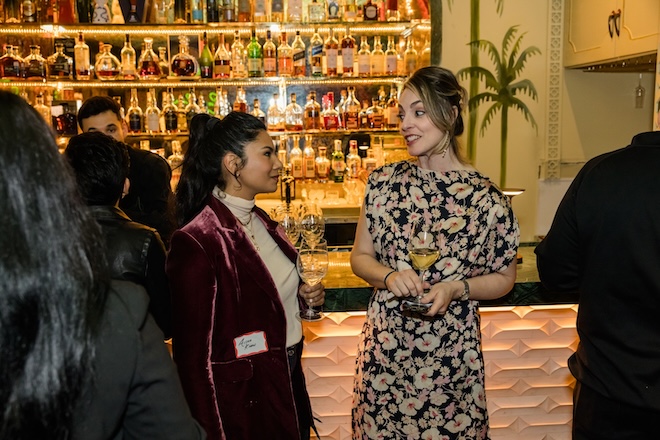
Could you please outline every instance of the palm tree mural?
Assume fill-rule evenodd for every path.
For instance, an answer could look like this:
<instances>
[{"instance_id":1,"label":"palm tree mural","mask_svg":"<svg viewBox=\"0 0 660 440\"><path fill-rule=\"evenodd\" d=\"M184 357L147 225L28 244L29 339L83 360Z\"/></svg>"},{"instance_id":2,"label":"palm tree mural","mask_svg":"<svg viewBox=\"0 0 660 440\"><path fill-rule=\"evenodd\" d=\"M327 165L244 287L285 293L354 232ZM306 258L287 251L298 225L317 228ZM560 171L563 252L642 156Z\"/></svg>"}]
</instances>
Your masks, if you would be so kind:
<instances>
[{"instance_id":1,"label":"palm tree mural","mask_svg":"<svg viewBox=\"0 0 660 440\"><path fill-rule=\"evenodd\" d=\"M468 119L468 130L466 151L469 161L475 164L476 158L476 142L477 108L469 110ZM480 0L470 0L470 41L478 41L480 38ZM470 66L479 66L479 46L470 45ZM470 77L468 92L470 96L475 96L479 90L479 78L475 76ZM504 0L495 0L497 13L501 16L503 9ZM450 11L454 0L447 0Z\"/></svg>"},{"instance_id":2,"label":"palm tree mural","mask_svg":"<svg viewBox=\"0 0 660 440\"><path fill-rule=\"evenodd\" d=\"M519 26L513 26L508 29L502 41L502 49L500 53L492 42L484 40L478 40L470 42L471 46L485 51L494 65L494 72L490 72L486 68L475 65L459 70L458 77L476 78L484 83L486 91L470 96L468 104L471 113L484 103L493 102L485 113L480 126L480 136L484 134L486 129L498 112L501 112L501 131L500 136L501 148L500 171L500 187L506 187L508 120L508 111L512 108L521 112L526 120L536 129L537 125L533 116L526 104L517 96L521 94L528 94L534 101L539 98L534 84L526 79L519 80L520 75L530 57L541 52L537 47L533 46L521 50L522 40L525 34L515 37Z\"/></svg>"}]
</instances>

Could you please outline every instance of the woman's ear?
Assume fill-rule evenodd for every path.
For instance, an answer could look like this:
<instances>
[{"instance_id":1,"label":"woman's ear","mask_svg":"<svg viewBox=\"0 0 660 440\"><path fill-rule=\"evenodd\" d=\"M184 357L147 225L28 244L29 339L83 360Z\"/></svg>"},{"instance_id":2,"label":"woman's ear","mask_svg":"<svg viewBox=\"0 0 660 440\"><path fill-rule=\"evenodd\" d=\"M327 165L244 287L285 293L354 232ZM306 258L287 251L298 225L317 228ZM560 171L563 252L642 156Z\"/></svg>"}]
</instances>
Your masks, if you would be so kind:
<instances>
[{"instance_id":1,"label":"woman's ear","mask_svg":"<svg viewBox=\"0 0 660 440\"><path fill-rule=\"evenodd\" d=\"M459 112L458 107L456 106L452 106L453 111L454 115L454 120L456 120L458 116Z\"/></svg>"},{"instance_id":2,"label":"woman's ear","mask_svg":"<svg viewBox=\"0 0 660 440\"><path fill-rule=\"evenodd\" d=\"M238 169L239 163L240 158L233 153L227 153L223 158L223 165L230 174L235 177Z\"/></svg>"}]
</instances>

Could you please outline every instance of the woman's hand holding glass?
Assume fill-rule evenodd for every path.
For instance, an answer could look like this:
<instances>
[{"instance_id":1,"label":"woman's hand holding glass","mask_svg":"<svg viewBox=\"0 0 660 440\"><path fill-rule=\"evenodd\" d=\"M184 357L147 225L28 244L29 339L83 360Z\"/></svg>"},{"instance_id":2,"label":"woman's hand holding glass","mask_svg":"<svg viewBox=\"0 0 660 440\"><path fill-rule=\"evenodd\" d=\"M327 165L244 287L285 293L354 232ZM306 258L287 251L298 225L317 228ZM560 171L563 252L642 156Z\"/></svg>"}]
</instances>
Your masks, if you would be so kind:
<instances>
[{"instance_id":1,"label":"woman's hand holding glass","mask_svg":"<svg viewBox=\"0 0 660 440\"><path fill-rule=\"evenodd\" d=\"M410 238L408 244L408 250L412 265L415 269L420 271L420 281L424 288L422 294L416 289L414 298L403 302L403 309L419 313L425 313L432 304L422 302L423 294L427 292L425 277L426 271L436 262L439 257L439 248L436 239L436 234L431 229L431 225L426 223L422 218L412 224Z\"/></svg>"},{"instance_id":2,"label":"woman's hand holding glass","mask_svg":"<svg viewBox=\"0 0 660 440\"><path fill-rule=\"evenodd\" d=\"M305 321L316 321L322 319L322 313L313 307L322 305L324 298L324 289L321 281L327 273L329 263L328 259L327 242L324 240L320 240L312 247L305 241L301 246L297 259L296 265L300 278L306 284L299 288L299 294L304 298L307 308L301 311L297 315L298 318Z\"/></svg>"}]
</instances>

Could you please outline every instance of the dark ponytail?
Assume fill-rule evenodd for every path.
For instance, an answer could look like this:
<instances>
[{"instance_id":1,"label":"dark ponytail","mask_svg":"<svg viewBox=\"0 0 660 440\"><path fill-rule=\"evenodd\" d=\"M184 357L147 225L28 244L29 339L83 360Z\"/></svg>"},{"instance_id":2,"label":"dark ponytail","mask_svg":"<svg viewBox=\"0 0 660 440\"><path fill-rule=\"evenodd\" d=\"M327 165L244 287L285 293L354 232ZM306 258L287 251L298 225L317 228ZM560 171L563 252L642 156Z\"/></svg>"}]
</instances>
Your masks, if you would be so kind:
<instances>
[{"instance_id":1,"label":"dark ponytail","mask_svg":"<svg viewBox=\"0 0 660 440\"><path fill-rule=\"evenodd\" d=\"M181 176L176 191L177 220L180 227L190 221L204 206L208 197L216 185L224 190L227 184L223 170L223 159L227 153L234 153L240 160L243 165L245 161L244 146L255 139L261 131L266 131L265 125L257 118L246 113L238 112L230 112L225 118L221 120L206 114L199 114L193 117L190 123L190 131L189 144L183 160Z\"/></svg>"}]
</instances>

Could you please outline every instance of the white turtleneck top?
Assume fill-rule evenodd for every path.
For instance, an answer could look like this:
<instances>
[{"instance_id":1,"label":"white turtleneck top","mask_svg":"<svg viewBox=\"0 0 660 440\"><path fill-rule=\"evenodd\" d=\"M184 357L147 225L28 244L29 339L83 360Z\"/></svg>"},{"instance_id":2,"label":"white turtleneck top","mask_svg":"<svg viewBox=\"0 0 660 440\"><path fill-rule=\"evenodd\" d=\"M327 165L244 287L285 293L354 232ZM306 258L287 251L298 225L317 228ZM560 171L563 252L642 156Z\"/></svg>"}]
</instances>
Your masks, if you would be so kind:
<instances>
[{"instance_id":1,"label":"white turtleneck top","mask_svg":"<svg viewBox=\"0 0 660 440\"><path fill-rule=\"evenodd\" d=\"M227 194L216 187L213 191L213 195L227 207L238 220L246 234L267 268L276 286L284 308L287 325L286 334L287 347L297 344L302 338L302 324L296 319L296 314L299 310L298 295L299 278L294 262L293 264L268 232L265 226L253 210L256 200L247 200Z\"/></svg>"}]
</instances>

